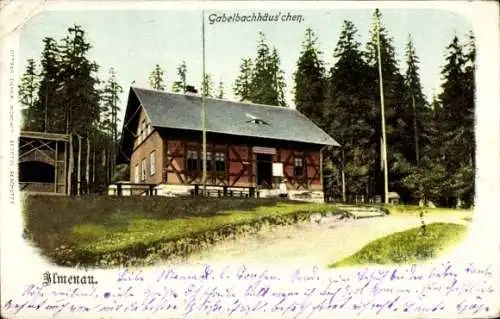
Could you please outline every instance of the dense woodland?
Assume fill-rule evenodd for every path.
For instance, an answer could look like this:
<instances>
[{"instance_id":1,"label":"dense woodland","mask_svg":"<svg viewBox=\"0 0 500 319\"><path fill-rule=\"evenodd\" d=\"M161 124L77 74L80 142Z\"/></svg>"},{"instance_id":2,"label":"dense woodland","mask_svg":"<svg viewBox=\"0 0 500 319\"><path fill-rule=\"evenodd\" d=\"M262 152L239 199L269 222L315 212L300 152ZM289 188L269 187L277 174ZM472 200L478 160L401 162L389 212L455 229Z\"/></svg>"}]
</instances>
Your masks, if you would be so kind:
<instances>
[{"instance_id":1,"label":"dense woodland","mask_svg":"<svg viewBox=\"0 0 500 319\"><path fill-rule=\"evenodd\" d=\"M328 196L349 202L373 200L376 195L383 195L382 134L376 27L380 23L380 47L384 94L389 190L399 193L404 203L416 203L430 201L439 206L472 206L474 201L475 144L474 132L475 51L473 34L469 33L464 40L455 35L445 49L441 73L442 80L440 93L430 97L424 96L420 80L418 51L409 34L402 69L396 56L391 35L383 25L381 13L375 9L369 42L363 44L359 42L359 32L351 21L344 22L332 57L324 57L320 49L319 40L312 29L306 30L299 58L293 76L293 89L295 106L340 143L342 147L325 150L325 190ZM119 137L119 98L123 91L114 70L110 67L108 79L97 79L99 65L86 57L91 45L85 38L85 32L78 26L72 26L64 39L45 38L40 61L29 59L19 87L20 102L23 106L23 130L70 133L74 136L74 151L78 153L78 139L82 140L80 157L82 164L80 177L84 190L101 193L112 180L128 178L128 167L114 165ZM232 90L238 100L287 107L285 99L286 82L280 64L279 52L267 40L264 34L260 33L255 57L243 57ZM214 83L213 74L205 74L200 94L225 99L224 82ZM182 61L176 69L176 78L170 92L186 92L188 68L186 61ZM150 87L166 91L166 70L156 63L149 77Z\"/></svg>"}]
</instances>

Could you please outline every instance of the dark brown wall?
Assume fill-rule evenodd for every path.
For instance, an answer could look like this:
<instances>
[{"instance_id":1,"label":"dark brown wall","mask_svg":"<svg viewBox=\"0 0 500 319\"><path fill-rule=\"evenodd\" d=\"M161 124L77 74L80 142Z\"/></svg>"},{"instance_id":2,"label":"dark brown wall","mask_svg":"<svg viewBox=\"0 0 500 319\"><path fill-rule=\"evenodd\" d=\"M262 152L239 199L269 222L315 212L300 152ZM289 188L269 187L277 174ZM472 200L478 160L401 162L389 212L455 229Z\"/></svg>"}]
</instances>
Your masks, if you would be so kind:
<instances>
[{"instance_id":1,"label":"dark brown wall","mask_svg":"<svg viewBox=\"0 0 500 319\"><path fill-rule=\"evenodd\" d=\"M145 182L143 183L160 184L162 181L163 145L163 140L158 131L153 129L152 133L139 143L134 141L134 150L132 154L130 163L131 181L136 183L135 176L135 166L139 164L139 178L141 175L141 163L142 159L146 159L147 172L146 173L146 180L144 181L139 180L140 183ZM150 175L150 153L155 149L156 165L156 169L154 175ZM141 112L139 124L144 119L148 120L145 112Z\"/></svg>"}]
</instances>

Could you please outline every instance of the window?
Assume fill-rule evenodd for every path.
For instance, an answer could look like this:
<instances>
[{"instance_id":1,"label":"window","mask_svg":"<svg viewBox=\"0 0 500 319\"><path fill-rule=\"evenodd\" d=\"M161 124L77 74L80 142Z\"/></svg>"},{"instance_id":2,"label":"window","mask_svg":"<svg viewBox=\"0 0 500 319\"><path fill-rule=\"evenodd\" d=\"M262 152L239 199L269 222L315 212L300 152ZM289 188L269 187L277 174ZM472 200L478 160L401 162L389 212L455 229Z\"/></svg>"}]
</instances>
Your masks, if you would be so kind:
<instances>
[{"instance_id":1,"label":"window","mask_svg":"<svg viewBox=\"0 0 500 319\"><path fill-rule=\"evenodd\" d=\"M140 140L141 141L143 141L145 139L145 135L146 123L144 119L141 123Z\"/></svg>"},{"instance_id":2,"label":"window","mask_svg":"<svg viewBox=\"0 0 500 319\"><path fill-rule=\"evenodd\" d=\"M187 153L187 169L191 171L197 170L198 168L198 164L197 166L198 160L198 154L196 150L188 150Z\"/></svg>"},{"instance_id":3,"label":"window","mask_svg":"<svg viewBox=\"0 0 500 319\"><path fill-rule=\"evenodd\" d=\"M137 165L139 164L135 165L134 176L134 181L135 183L139 183L140 182L139 177L140 177L139 174L139 165Z\"/></svg>"},{"instance_id":4,"label":"window","mask_svg":"<svg viewBox=\"0 0 500 319\"><path fill-rule=\"evenodd\" d=\"M247 113L246 112L246 116L251 119L246 122L248 123L259 124L263 124L270 125L267 122L251 114Z\"/></svg>"},{"instance_id":5,"label":"window","mask_svg":"<svg viewBox=\"0 0 500 319\"><path fill-rule=\"evenodd\" d=\"M212 171L213 167L212 166L213 157L212 159L212 152L207 152L206 162L207 172L208 172ZM200 166L202 170L203 168L203 163L201 162Z\"/></svg>"},{"instance_id":6,"label":"window","mask_svg":"<svg viewBox=\"0 0 500 319\"><path fill-rule=\"evenodd\" d=\"M155 174L156 170L156 162L155 151L153 150L150 154L150 175L153 176Z\"/></svg>"},{"instance_id":7,"label":"window","mask_svg":"<svg viewBox=\"0 0 500 319\"><path fill-rule=\"evenodd\" d=\"M304 172L303 159L299 157L295 157L297 158L294 158L294 162L295 176L303 176L304 174Z\"/></svg>"},{"instance_id":8,"label":"window","mask_svg":"<svg viewBox=\"0 0 500 319\"><path fill-rule=\"evenodd\" d=\"M137 144L140 144L141 142L142 135L141 132L141 126L139 125L137 129L136 138L137 136Z\"/></svg>"},{"instance_id":9,"label":"window","mask_svg":"<svg viewBox=\"0 0 500 319\"><path fill-rule=\"evenodd\" d=\"M141 163L141 181L145 181L146 179L147 170L146 163L146 159L144 158Z\"/></svg>"},{"instance_id":10,"label":"window","mask_svg":"<svg viewBox=\"0 0 500 319\"><path fill-rule=\"evenodd\" d=\"M225 154L222 152L218 152L216 153L215 154L215 168L217 172L225 172Z\"/></svg>"}]
</instances>

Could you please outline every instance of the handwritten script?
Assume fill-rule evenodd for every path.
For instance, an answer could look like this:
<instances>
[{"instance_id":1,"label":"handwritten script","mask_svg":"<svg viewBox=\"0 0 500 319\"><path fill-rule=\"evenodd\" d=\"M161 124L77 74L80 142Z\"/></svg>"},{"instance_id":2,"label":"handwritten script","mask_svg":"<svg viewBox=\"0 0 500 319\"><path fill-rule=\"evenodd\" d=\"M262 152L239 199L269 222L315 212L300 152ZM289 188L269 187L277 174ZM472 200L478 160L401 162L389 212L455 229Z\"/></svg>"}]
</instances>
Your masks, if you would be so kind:
<instances>
[{"instance_id":1,"label":"handwritten script","mask_svg":"<svg viewBox=\"0 0 500 319\"><path fill-rule=\"evenodd\" d=\"M469 263L458 265L449 262L424 266L415 265L328 271L317 267L301 268L286 271L277 269L257 269L244 265L231 265L220 267L206 265L159 269L119 269L108 282L99 279L99 284L78 286L58 285L45 286L40 283L28 283L16 297L8 296L2 302L3 311L8 314L44 312L63 319L67 313L94 313L99 316L123 313L136 313L145 312L163 317L215 317L219 318L266 317L304 318L331 317L337 313L352 315L377 315L384 317L388 314L431 314L449 313L466 316L495 313L493 300L497 297L495 274L491 265L480 265Z\"/></svg>"}]
</instances>

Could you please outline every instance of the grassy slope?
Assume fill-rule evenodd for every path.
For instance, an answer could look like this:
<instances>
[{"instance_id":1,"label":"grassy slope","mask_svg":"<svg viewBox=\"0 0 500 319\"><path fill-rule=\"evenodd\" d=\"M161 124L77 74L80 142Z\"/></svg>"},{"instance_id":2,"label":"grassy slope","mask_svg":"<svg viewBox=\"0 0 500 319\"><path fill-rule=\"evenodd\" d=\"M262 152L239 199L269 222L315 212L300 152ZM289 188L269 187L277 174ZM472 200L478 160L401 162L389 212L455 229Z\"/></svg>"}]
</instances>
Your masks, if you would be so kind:
<instances>
[{"instance_id":1,"label":"grassy slope","mask_svg":"<svg viewBox=\"0 0 500 319\"><path fill-rule=\"evenodd\" d=\"M414 205L385 205L384 207L389 210L390 214L400 215L415 214L419 214L420 212L424 212L424 214L448 214L446 213L458 214L468 216L472 214L472 210L468 209L443 208L434 208L422 207Z\"/></svg>"},{"instance_id":2,"label":"grassy slope","mask_svg":"<svg viewBox=\"0 0 500 319\"><path fill-rule=\"evenodd\" d=\"M98 252L112 251L132 246L137 243L147 244L179 238L186 234L212 230L225 225L241 224L265 216L279 216L294 213L298 211L311 212L319 212L333 209L333 207L317 204L291 204L279 203L275 206L267 207L258 207L250 211L234 210L226 211L210 217L192 217L169 220L154 220L140 213L131 213L124 215L112 214L110 220L116 220L118 223L90 224L81 224L73 227L73 233L78 239L79 244L87 250Z\"/></svg>"},{"instance_id":3,"label":"grassy slope","mask_svg":"<svg viewBox=\"0 0 500 319\"><path fill-rule=\"evenodd\" d=\"M447 223L435 223L427 225L425 237L421 235L420 227L392 234L373 241L354 254L330 265L330 267L337 267L361 265L374 264L386 264L411 263L425 260L437 257L445 250L464 237L466 233L467 228L462 225Z\"/></svg>"},{"instance_id":4,"label":"grassy slope","mask_svg":"<svg viewBox=\"0 0 500 319\"><path fill-rule=\"evenodd\" d=\"M66 246L95 253L115 251L139 244L147 244L179 238L185 235L213 229L226 225L245 223L266 216L278 216L300 212L322 212L335 210L335 205L296 203L284 202L271 199L225 199L195 198L176 199L159 197L120 198L112 197L83 197L77 198L30 196L25 202L24 209L28 236L45 252L51 252L61 246Z\"/></svg>"}]
</instances>

